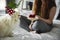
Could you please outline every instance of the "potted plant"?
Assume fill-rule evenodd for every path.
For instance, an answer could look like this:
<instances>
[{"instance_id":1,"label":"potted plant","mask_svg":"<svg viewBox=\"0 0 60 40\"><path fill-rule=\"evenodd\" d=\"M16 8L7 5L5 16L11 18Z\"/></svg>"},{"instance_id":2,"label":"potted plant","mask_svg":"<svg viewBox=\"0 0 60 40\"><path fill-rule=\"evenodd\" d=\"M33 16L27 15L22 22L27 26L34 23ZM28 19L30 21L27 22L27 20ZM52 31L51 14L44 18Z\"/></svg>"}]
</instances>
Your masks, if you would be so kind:
<instances>
[{"instance_id":1,"label":"potted plant","mask_svg":"<svg viewBox=\"0 0 60 40\"><path fill-rule=\"evenodd\" d=\"M11 0L7 5L6 8L6 12L11 14L15 12L14 10L17 9L21 2L21 0L20 0L17 5L15 2L15 0Z\"/></svg>"}]
</instances>

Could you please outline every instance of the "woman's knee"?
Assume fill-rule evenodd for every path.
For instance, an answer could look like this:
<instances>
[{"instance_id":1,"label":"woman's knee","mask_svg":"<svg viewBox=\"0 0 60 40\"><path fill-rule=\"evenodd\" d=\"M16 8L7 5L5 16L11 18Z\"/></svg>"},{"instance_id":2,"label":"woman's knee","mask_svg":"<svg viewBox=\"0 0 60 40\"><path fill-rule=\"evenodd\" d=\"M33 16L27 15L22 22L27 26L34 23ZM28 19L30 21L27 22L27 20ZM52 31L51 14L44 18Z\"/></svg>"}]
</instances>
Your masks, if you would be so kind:
<instances>
[{"instance_id":1,"label":"woman's knee","mask_svg":"<svg viewBox=\"0 0 60 40\"><path fill-rule=\"evenodd\" d=\"M49 32L51 29L51 27L47 24L45 22L41 21L37 20L39 21L35 21L32 26L32 29L35 31L43 33L45 32Z\"/></svg>"},{"instance_id":2,"label":"woman's knee","mask_svg":"<svg viewBox=\"0 0 60 40\"><path fill-rule=\"evenodd\" d=\"M39 21L35 21L32 26L32 30L36 30L34 31L38 30L39 26L38 28L39 24Z\"/></svg>"}]
</instances>

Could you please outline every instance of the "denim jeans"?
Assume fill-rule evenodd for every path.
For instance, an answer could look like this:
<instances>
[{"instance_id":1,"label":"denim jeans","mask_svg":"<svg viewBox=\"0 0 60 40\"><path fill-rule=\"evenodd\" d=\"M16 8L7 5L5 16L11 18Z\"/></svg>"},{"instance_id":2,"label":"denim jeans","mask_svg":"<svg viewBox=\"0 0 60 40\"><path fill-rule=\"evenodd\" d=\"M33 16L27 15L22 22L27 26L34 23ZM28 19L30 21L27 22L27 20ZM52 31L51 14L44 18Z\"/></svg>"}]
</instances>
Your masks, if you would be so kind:
<instances>
[{"instance_id":1,"label":"denim jeans","mask_svg":"<svg viewBox=\"0 0 60 40\"><path fill-rule=\"evenodd\" d=\"M51 31L51 30L53 27L53 26L46 23L40 20L36 20L36 22L35 20L32 26L32 29L37 32L39 33L43 33ZM31 21L26 18L27 17L21 16L20 21L20 26L25 29L25 30L30 31L29 26L31 22Z\"/></svg>"},{"instance_id":2,"label":"denim jeans","mask_svg":"<svg viewBox=\"0 0 60 40\"><path fill-rule=\"evenodd\" d=\"M33 30L39 33L43 33L51 31L51 30L53 27L53 26L46 23L40 20L37 20L33 23L32 28Z\"/></svg>"}]
</instances>

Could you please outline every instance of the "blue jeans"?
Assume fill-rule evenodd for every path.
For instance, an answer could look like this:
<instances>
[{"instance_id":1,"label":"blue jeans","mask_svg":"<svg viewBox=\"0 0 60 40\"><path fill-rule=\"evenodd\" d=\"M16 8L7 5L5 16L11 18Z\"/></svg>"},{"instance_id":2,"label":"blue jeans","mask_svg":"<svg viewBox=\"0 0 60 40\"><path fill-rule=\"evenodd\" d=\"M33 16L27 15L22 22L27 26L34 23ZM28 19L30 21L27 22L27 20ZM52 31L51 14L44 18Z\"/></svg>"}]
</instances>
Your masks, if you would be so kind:
<instances>
[{"instance_id":1,"label":"blue jeans","mask_svg":"<svg viewBox=\"0 0 60 40\"><path fill-rule=\"evenodd\" d=\"M32 28L32 29L38 33L43 33L48 32L52 30L53 26L46 23L40 20L37 20L33 23Z\"/></svg>"},{"instance_id":2,"label":"blue jeans","mask_svg":"<svg viewBox=\"0 0 60 40\"><path fill-rule=\"evenodd\" d=\"M53 27L53 26L46 23L40 20L37 20L33 23L32 28L33 30L39 33L43 33L51 31L51 30ZM30 31L29 26L31 22L31 21L26 18L27 17L21 16L20 21L20 26L25 29L25 30Z\"/></svg>"}]
</instances>

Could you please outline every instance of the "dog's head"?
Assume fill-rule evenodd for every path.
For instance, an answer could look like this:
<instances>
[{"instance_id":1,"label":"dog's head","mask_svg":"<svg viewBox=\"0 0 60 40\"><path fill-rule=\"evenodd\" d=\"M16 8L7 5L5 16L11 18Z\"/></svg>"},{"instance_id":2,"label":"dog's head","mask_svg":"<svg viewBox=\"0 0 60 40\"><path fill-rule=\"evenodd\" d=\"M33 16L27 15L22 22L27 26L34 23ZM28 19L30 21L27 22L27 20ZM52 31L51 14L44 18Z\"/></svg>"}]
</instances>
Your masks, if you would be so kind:
<instances>
[{"instance_id":1,"label":"dog's head","mask_svg":"<svg viewBox=\"0 0 60 40\"><path fill-rule=\"evenodd\" d=\"M11 17L14 22L17 22L19 20L20 16L20 13L16 8L15 11L11 16Z\"/></svg>"}]
</instances>

